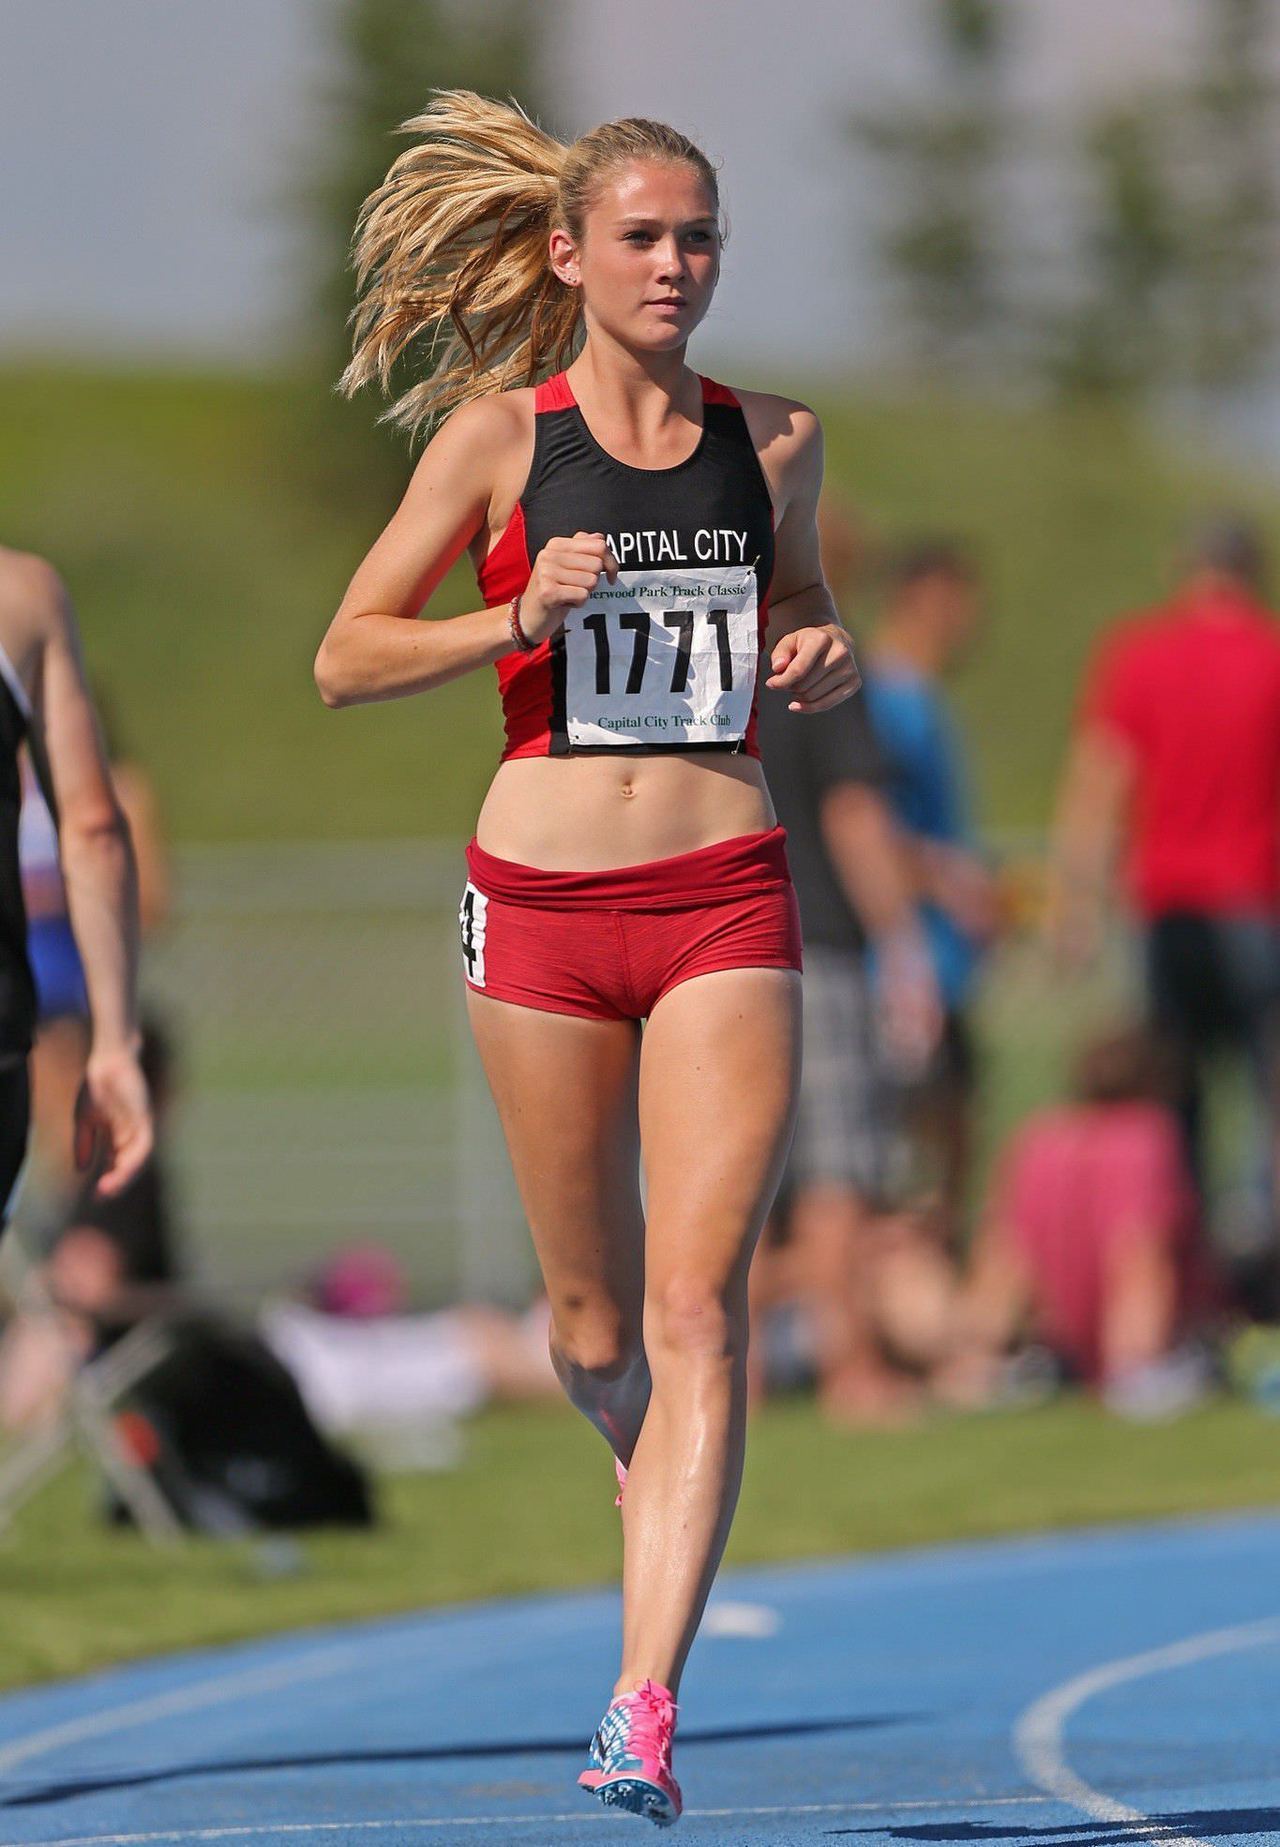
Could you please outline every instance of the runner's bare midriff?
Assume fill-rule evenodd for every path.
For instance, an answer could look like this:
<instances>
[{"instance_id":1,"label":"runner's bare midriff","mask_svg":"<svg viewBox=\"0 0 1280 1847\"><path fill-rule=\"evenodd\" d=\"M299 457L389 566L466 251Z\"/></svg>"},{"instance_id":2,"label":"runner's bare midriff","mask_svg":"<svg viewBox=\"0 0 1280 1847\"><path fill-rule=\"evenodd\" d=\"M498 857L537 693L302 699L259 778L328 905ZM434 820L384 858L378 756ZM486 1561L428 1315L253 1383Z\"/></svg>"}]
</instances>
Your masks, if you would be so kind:
<instances>
[{"instance_id":1,"label":"runner's bare midriff","mask_svg":"<svg viewBox=\"0 0 1280 1847\"><path fill-rule=\"evenodd\" d=\"M775 817L759 760L743 755L675 752L651 755L510 758L499 766L476 825L479 846L495 856L546 870L598 871L663 859L775 826Z\"/></svg>"}]
</instances>

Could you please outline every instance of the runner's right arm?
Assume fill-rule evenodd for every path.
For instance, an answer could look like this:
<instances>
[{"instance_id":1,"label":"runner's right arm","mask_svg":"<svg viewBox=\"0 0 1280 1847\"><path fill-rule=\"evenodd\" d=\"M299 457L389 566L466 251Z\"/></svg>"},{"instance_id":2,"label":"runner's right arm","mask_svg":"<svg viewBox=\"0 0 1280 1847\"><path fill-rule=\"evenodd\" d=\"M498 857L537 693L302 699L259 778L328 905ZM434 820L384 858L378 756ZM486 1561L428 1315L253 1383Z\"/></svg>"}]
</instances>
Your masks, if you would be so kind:
<instances>
[{"instance_id":1,"label":"runner's right arm","mask_svg":"<svg viewBox=\"0 0 1280 1847\"><path fill-rule=\"evenodd\" d=\"M477 534L486 529L495 478L494 457L527 443L521 407L500 394L471 402L453 414L427 447L396 513L357 570L322 643L315 664L315 681L326 704L335 707L385 700L427 691L514 652L507 604L439 620L418 620L439 583ZM532 642L542 641L559 626L568 610L586 601L602 570L617 571L601 534L581 534L551 541L538 556L521 601L521 628Z\"/></svg>"}]
</instances>

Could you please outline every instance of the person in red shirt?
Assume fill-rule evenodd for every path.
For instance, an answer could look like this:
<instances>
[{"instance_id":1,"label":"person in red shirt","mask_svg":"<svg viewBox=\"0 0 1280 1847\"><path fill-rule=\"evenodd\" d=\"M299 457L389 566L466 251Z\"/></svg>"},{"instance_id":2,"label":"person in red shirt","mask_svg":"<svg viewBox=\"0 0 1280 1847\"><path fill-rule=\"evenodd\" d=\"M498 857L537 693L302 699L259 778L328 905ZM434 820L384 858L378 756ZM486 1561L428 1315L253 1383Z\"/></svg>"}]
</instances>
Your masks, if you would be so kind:
<instances>
[{"instance_id":1,"label":"person in red shirt","mask_svg":"<svg viewBox=\"0 0 1280 1847\"><path fill-rule=\"evenodd\" d=\"M1224 1048L1244 1059L1256 1107L1260 1156L1225 1251L1246 1305L1267 1314L1280 1304L1277 1282L1276 1188L1280 1119L1280 628L1262 598L1264 552L1256 529L1238 518L1219 518L1198 533L1182 584L1168 606L1120 624L1104 636L1092 662L1059 808L1054 855L1053 931L1067 956L1079 959L1095 946L1112 863L1124 847L1129 897L1142 925L1149 1016L1176 1057L1179 1108L1191 1169L1203 1193L1202 1098L1206 1058Z\"/></svg>"}]
</instances>

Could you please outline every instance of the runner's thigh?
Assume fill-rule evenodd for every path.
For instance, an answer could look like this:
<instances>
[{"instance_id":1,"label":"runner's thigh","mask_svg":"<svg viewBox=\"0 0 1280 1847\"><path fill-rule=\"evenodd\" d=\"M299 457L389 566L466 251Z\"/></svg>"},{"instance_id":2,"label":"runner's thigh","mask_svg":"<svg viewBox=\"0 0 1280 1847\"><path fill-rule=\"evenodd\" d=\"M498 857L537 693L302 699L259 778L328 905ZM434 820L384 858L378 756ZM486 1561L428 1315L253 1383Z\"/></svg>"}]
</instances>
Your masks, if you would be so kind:
<instances>
[{"instance_id":1,"label":"runner's thigh","mask_svg":"<svg viewBox=\"0 0 1280 1847\"><path fill-rule=\"evenodd\" d=\"M645 1031L641 1059L639 1104L648 1215L646 1262L650 1295L677 1276L718 1289L744 1283L750 1256L779 1181L793 1126L800 1053L800 975L791 969L743 968L704 974L673 987L657 1003Z\"/></svg>"},{"instance_id":2,"label":"runner's thigh","mask_svg":"<svg viewBox=\"0 0 1280 1847\"><path fill-rule=\"evenodd\" d=\"M639 1029L634 1021L597 1020L521 1007L468 991L467 1004L473 1032L498 1111L553 1312L591 1305L603 1294L616 1304L630 1329L637 1331L643 1294L644 1222L639 1189L639 1151L636 1119Z\"/></svg>"}]
</instances>

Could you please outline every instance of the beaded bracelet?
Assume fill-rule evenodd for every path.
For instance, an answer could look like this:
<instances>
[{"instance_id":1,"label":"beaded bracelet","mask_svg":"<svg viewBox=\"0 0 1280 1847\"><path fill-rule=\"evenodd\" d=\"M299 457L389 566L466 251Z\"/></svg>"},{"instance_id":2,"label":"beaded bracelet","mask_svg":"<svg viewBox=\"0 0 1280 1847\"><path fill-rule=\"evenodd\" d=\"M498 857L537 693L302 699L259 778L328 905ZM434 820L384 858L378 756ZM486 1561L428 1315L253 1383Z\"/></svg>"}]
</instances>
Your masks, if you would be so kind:
<instances>
[{"instance_id":1,"label":"beaded bracelet","mask_svg":"<svg viewBox=\"0 0 1280 1847\"><path fill-rule=\"evenodd\" d=\"M519 651L523 653L530 653L536 650L538 643L527 636L520 623L520 596L516 595L511 601L508 614L508 624L512 640Z\"/></svg>"}]
</instances>

